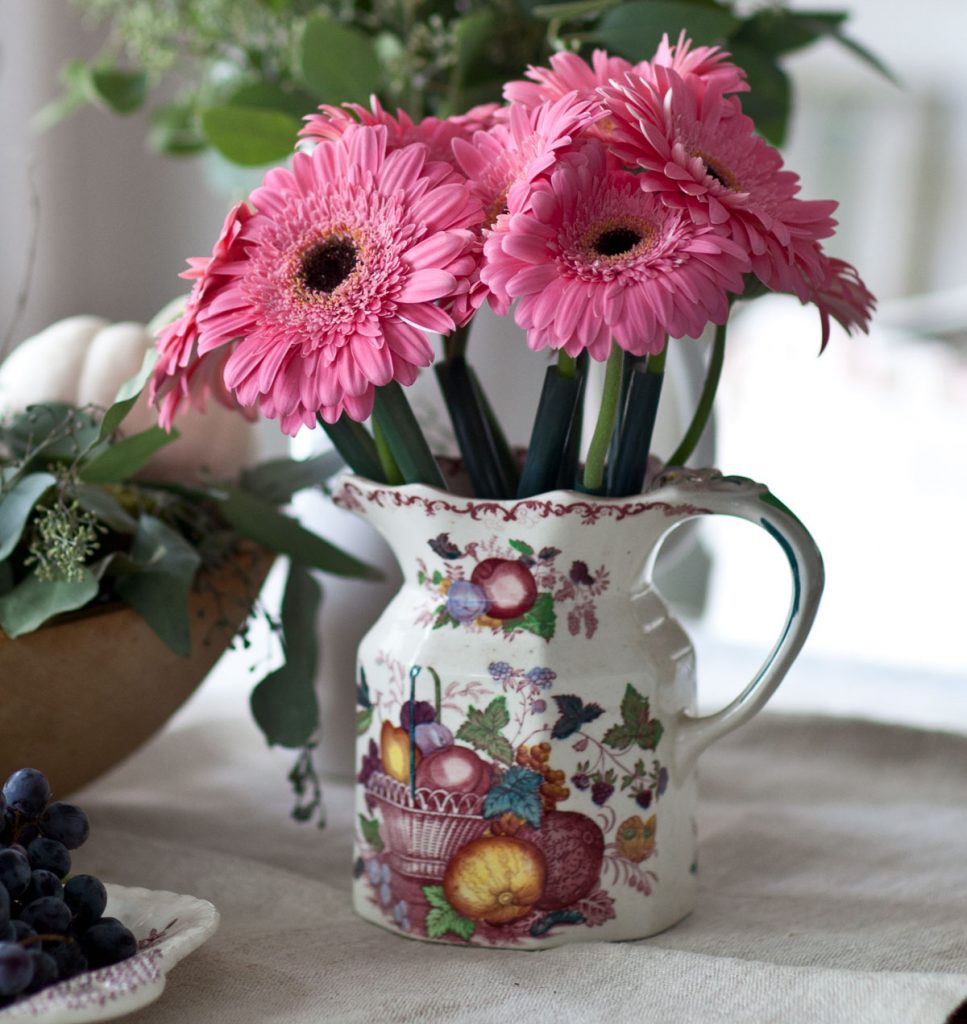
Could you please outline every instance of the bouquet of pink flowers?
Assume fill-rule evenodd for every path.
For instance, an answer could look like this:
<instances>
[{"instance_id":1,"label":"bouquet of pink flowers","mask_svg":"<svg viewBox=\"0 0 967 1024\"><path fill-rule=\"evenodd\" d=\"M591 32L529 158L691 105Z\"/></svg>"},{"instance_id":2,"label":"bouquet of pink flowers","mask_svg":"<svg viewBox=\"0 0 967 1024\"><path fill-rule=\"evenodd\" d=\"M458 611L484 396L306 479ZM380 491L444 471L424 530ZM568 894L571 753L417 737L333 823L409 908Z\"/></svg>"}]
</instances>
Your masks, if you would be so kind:
<instances>
[{"instance_id":1,"label":"bouquet of pink flowers","mask_svg":"<svg viewBox=\"0 0 967 1024\"><path fill-rule=\"evenodd\" d=\"M707 380L692 423L668 464L684 465L708 421L721 369L727 321L735 299L785 291L818 308L825 347L832 317L848 331L866 330L875 301L853 267L823 252L822 241L833 234L835 202L801 200L798 180L741 109L746 74L717 47L695 47L683 34L673 46L665 37L652 59L635 64L598 50L589 62L566 51L504 87L505 104L475 108L460 116L413 121L402 109L394 117L373 100L372 108L324 106L308 117L290 167L270 169L260 187L231 211L210 257L190 261L194 285L185 313L161 333L152 390L163 426L170 427L184 401L203 403L207 397L279 420L286 434L320 423L351 468L380 482L445 484L403 391L436 357L431 335L443 338L435 369L476 496L509 499L561 487L616 496L642 489L670 339L694 338L717 325ZM466 353L474 315L486 301L501 315L512 312L531 349L553 351L523 464L510 449ZM588 445L580 438L589 359L608 364L596 424Z\"/></svg>"}]
</instances>

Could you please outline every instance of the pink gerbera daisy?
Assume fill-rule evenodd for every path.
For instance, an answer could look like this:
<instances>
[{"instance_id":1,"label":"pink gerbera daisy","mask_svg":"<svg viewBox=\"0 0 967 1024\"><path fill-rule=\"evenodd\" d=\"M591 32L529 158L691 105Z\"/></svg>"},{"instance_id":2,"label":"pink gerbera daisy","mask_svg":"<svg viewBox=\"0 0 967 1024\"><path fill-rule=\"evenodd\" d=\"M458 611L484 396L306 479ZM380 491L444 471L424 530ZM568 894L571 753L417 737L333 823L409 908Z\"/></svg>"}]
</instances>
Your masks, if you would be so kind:
<instances>
[{"instance_id":1,"label":"pink gerbera daisy","mask_svg":"<svg viewBox=\"0 0 967 1024\"><path fill-rule=\"evenodd\" d=\"M516 104L509 108L506 123L495 124L490 130L475 133L471 143L461 139L453 140L453 152L460 170L465 174L472 192L485 210L481 230L484 235L502 213L520 210L526 202L534 183L550 172L559 158L573 146L583 130L593 123L601 109L598 102L582 100L572 93L558 100L546 102L530 111ZM467 288L454 304L453 313L457 324L466 323L487 297L502 316L508 307L484 285L478 274L472 277Z\"/></svg>"},{"instance_id":2,"label":"pink gerbera daisy","mask_svg":"<svg viewBox=\"0 0 967 1024\"><path fill-rule=\"evenodd\" d=\"M590 64L573 52L559 52L550 57L550 68L529 66L525 73L532 81L512 81L505 84L503 94L506 100L530 108L534 108L547 101L557 100L573 92L585 100L596 99L596 91L599 86L607 85L613 78L623 80L625 75L636 70L636 66L624 58L609 55L604 49L594 49Z\"/></svg>"},{"instance_id":3,"label":"pink gerbera daisy","mask_svg":"<svg viewBox=\"0 0 967 1024\"><path fill-rule=\"evenodd\" d=\"M829 258L826 263L826 276L813 290L806 301L815 304L820 314L822 325L822 336L821 349L825 349L830 333L830 318L836 319L849 334L858 331L868 333L869 322L876 305L876 300L852 265L838 258Z\"/></svg>"},{"instance_id":4,"label":"pink gerbera daisy","mask_svg":"<svg viewBox=\"0 0 967 1024\"><path fill-rule=\"evenodd\" d=\"M692 76L694 85L701 87L712 85L721 95L749 90L745 71L727 59L731 55L718 47L694 46L683 30L680 34L676 43L672 45L667 34L663 34L662 39L652 60L636 66L633 72L646 78L654 87L659 85L654 69L661 67L670 69L683 79Z\"/></svg>"},{"instance_id":5,"label":"pink gerbera daisy","mask_svg":"<svg viewBox=\"0 0 967 1024\"><path fill-rule=\"evenodd\" d=\"M432 362L433 351L423 331L452 331L454 320L436 304L453 296L476 265L470 250L482 212L463 181L448 165L428 161L426 146L414 143L387 153L387 127L349 125L338 139L293 157L292 169L273 168L250 199L257 211L244 227L245 259L231 267L232 280L210 303L200 320L202 355L241 338L226 361L225 382L245 405L259 405L266 415L278 418L287 434L314 423L318 411L327 422L334 422L344 413L359 421L372 411L374 389L391 381L413 384L419 368Z\"/></svg>"},{"instance_id":6,"label":"pink gerbera daisy","mask_svg":"<svg viewBox=\"0 0 967 1024\"><path fill-rule=\"evenodd\" d=\"M613 341L635 355L660 352L668 336L698 336L709 321L724 323L729 311L728 292L741 292L748 261L741 248L713 225L696 223L684 211L674 210L639 188L635 175L610 166L604 144L590 139L579 152L566 157L552 173L548 187L535 191L527 211L501 217L486 243L485 282L508 303L517 298L516 322L527 331L530 347L563 349L573 357L586 349L597 360L607 359Z\"/></svg>"},{"instance_id":7,"label":"pink gerbera daisy","mask_svg":"<svg viewBox=\"0 0 967 1024\"><path fill-rule=\"evenodd\" d=\"M667 206L686 210L696 222L722 225L750 256L753 273L771 290L792 292L807 302L814 281L825 279L824 258L818 240L833 234L835 202L799 200L799 178L784 168L780 153L755 134L754 122L742 113L738 98L722 96L720 83L683 78L668 67L654 67L656 85L633 75L600 90L613 120L611 143L620 157L643 171L638 177L642 189L659 195Z\"/></svg>"},{"instance_id":8,"label":"pink gerbera daisy","mask_svg":"<svg viewBox=\"0 0 967 1024\"><path fill-rule=\"evenodd\" d=\"M374 95L371 99L371 110L354 103L346 103L341 106L321 105L318 112L307 116L305 125L300 132L300 138L319 141L332 141L341 137L347 128L355 124L382 125L387 129L387 152L415 142L423 143L428 149L428 159L453 164L452 142L454 138L471 139L475 132L488 129L493 125L498 104L485 104L473 108L465 114L445 119L429 116L415 123L404 110L398 110L395 117L384 109Z\"/></svg>"},{"instance_id":9,"label":"pink gerbera daisy","mask_svg":"<svg viewBox=\"0 0 967 1024\"><path fill-rule=\"evenodd\" d=\"M221 372L228 355L227 351L199 356L200 314L232 280L231 271L237 261L244 259L244 245L240 236L253 212L243 201L229 212L210 257L188 259L190 268L179 276L195 282L183 314L160 331L157 341L158 357L149 386L149 399L159 410L159 423L170 431L175 416L186 399L195 407L204 412L207 397L213 396L228 408L239 409L238 402L224 383Z\"/></svg>"}]
</instances>

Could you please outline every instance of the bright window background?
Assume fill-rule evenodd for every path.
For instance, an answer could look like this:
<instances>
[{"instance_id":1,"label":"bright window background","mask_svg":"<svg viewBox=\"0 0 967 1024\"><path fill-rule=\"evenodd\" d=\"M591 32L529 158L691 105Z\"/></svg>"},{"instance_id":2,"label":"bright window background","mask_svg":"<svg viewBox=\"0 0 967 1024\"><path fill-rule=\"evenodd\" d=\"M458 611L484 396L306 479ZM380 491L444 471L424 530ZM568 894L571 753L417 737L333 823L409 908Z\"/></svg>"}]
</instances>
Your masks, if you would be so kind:
<instances>
[{"instance_id":1,"label":"bright window background","mask_svg":"<svg viewBox=\"0 0 967 1024\"><path fill-rule=\"evenodd\" d=\"M786 157L802 177L804 197L838 197L840 227L830 251L855 263L881 303L870 338L834 335L823 358L817 359L817 317L793 300L775 297L755 303L733 326L719 408L717 465L765 481L808 525L823 552L827 569L827 591L804 656L776 697L776 705L917 720L940 727L967 724L967 644L964 639L967 505L967 264L962 245L967 219L961 174L967 154L967 70L958 51L967 33L967 6L932 0L914 5L896 0L862 0L851 4L850 34L881 56L903 81L903 89L894 88L829 44L803 55L792 65L799 102ZM709 704L735 692L777 635L788 598L787 568L772 541L740 523L714 522L704 529L711 565L706 607L699 624L700 677Z\"/></svg>"}]
</instances>

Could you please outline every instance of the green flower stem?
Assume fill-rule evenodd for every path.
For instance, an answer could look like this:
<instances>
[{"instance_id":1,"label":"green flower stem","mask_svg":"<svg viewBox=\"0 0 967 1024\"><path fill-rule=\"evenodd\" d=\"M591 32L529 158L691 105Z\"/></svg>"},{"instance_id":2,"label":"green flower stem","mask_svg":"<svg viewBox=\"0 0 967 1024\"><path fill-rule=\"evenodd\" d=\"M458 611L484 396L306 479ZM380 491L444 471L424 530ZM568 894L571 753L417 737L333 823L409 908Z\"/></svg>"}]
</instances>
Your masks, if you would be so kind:
<instances>
[{"instance_id":1,"label":"green flower stem","mask_svg":"<svg viewBox=\"0 0 967 1024\"><path fill-rule=\"evenodd\" d=\"M504 478L509 484L508 495L515 493L520 473L520 467L506 436L472 365L468 365L468 373L476 399L489 425Z\"/></svg>"},{"instance_id":2,"label":"green flower stem","mask_svg":"<svg viewBox=\"0 0 967 1024\"><path fill-rule=\"evenodd\" d=\"M457 442L476 497L502 499L512 496L511 484L503 472L496 442L487 417L473 384L466 360L459 354L436 364L435 369L453 426Z\"/></svg>"},{"instance_id":3,"label":"green flower stem","mask_svg":"<svg viewBox=\"0 0 967 1024\"><path fill-rule=\"evenodd\" d=\"M353 472L379 483L387 482L375 442L363 425L351 419L344 413L337 422L332 424L325 422L321 416L317 416L318 423L327 434L337 451Z\"/></svg>"},{"instance_id":4,"label":"green flower stem","mask_svg":"<svg viewBox=\"0 0 967 1024\"><path fill-rule=\"evenodd\" d=\"M613 460L609 463L608 480L608 493L612 496L627 496L640 493L645 477L664 376L668 340L661 352L648 357L647 363L637 362L627 388L626 408Z\"/></svg>"},{"instance_id":5,"label":"green flower stem","mask_svg":"<svg viewBox=\"0 0 967 1024\"><path fill-rule=\"evenodd\" d=\"M586 390L588 358L586 352L579 357L576 367L578 390L559 470L556 487L572 490L577 487L583 423L584 398Z\"/></svg>"},{"instance_id":6,"label":"green flower stem","mask_svg":"<svg viewBox=\"0 0 967 1024\"><path fill-rule=\"evenodd\" d=\"M667 461L668 466L682 466L693 453L707 426L712 410L721 375L724 359L727 326L727 322L717 326L705 381L695 413L682 441Z\"/></svg>"},{"instance_id":7,"label":"green flower stem","mask_svg":"<svg viewBox=\"0 0 967 1024\"><path fill-rule=\"evenodd\" d=\"M446 359L465 356L468 344L471 327L473 320L462 327L456 328L451 334L444 337L444 354Z\"/></svg>"},{"instance_id":8,"label":"green flower stem","mask_svg":"<svg viewBox=\"0 0 967 1024\"><path fill-rule=\"evenodd\" d=\"M403 476L395 460L384 432L378 421L373 419L373 433L376 450L382 467L386 482L393 486L403 484Z\"/></svg>"},{"instance_id":9,"label":"green flower stem","mask_svg":"<svg viewBox=\"0 0 967 1024\"><path fill-rule=\"evenodd\" d=\"M420 483L446 490L446 484L401 386L394 380L386 385L376 389L373 416L374 423L381 429L405 483Z\"/></svg>"},{"instance_id":10,"label":"green flower stem","mask_svg":"<svg viewBox=\"0 0 967 1024\"><path fill-rule=\"evenodd\" d=\"M554 489L557 485L561 464L566 452L575 409L580 392L580 379L576 376L563 376L558 366L550 366L546 371L527 454L517 491L518 498L528 497Z\"/></svg>"},{"instance_id":11,"label":"green flower stem","mask_svg":"<svg viewBox=\"0 0 967 1024\"><path fill-rule=\"evenodd\" d=\"M560 376L564 378L573 378L577 376L578 370L578 364L577 359L568 355L565 351L561 350L558 355L557 371Z\"/></svg>"},{"instance_id":12,"label":"green flower stem","mask_svg":"<svg viewBox=\"0 0 967 1024\"><path fill-rule=\"evenodd\" d=\"M589 493L600 493L604 480L605 460L616 420L620 395L624 356L623 350L613 342L607 365L601 405L586 460L582 487Z\"/></svg>"}]
</instances>

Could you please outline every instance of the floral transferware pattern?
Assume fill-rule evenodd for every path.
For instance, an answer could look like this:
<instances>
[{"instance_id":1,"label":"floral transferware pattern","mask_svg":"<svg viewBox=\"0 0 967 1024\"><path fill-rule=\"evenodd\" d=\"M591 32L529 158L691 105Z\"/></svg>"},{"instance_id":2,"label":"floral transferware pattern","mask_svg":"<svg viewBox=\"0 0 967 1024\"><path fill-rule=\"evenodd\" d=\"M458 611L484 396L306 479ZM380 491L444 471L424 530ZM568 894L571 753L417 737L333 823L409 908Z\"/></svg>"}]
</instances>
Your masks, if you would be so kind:
<instances>
[{"instance_id":1,"label":"floral transferware pattern","mask_svg":"<svg viewBox=\"0 0 967 1024\"><path fill-rule=\"evenodd\" d=\"M446 627L491 631L493 635L511 639L527 631L550 642L557 630L559 612L564 614L567 630L573 636L592 638L600 625L595 600L609 588L610 578L604 565L592 570L584 560L567 559L558 547L548 546L537 549L522 539L477 541L461 546L453 542L446 531L427 541L436 560L417 559L417 582L433 597L434 603L418 612L414 624L439 629Z\"/></svg>"},{"instance_id":2,"label":"floral transferware pattern","mask_svg":"<svg viewBox=\"0 0 967 1024\"><path fill-rule=\"evenodd\" d=\"M624 885L647 898L659 881L656 873L644 865L657 850L657 806L668 784L668 772L656 755L665 728L650 712L648 698L627 683L617 722L609 719L604 709L573 694L552 694L557 675L547 667L516 668L504 661L488 666L493 685L444 680L428 666L434 700L416 699L422 668L408 671L384 652L378 661L396 682L375 705L363 675L358 690L361 732L378 725L379 741L371 737L360 759L358 782L364 787L366 811L358 816L356 878L368 885L369 899L390 927L431 940L508 945L544 938L567 926L597 927L615 918L613 888ZM570 778L555 764L564 744L587 755Z\"/></svg>"}]
</instances>

